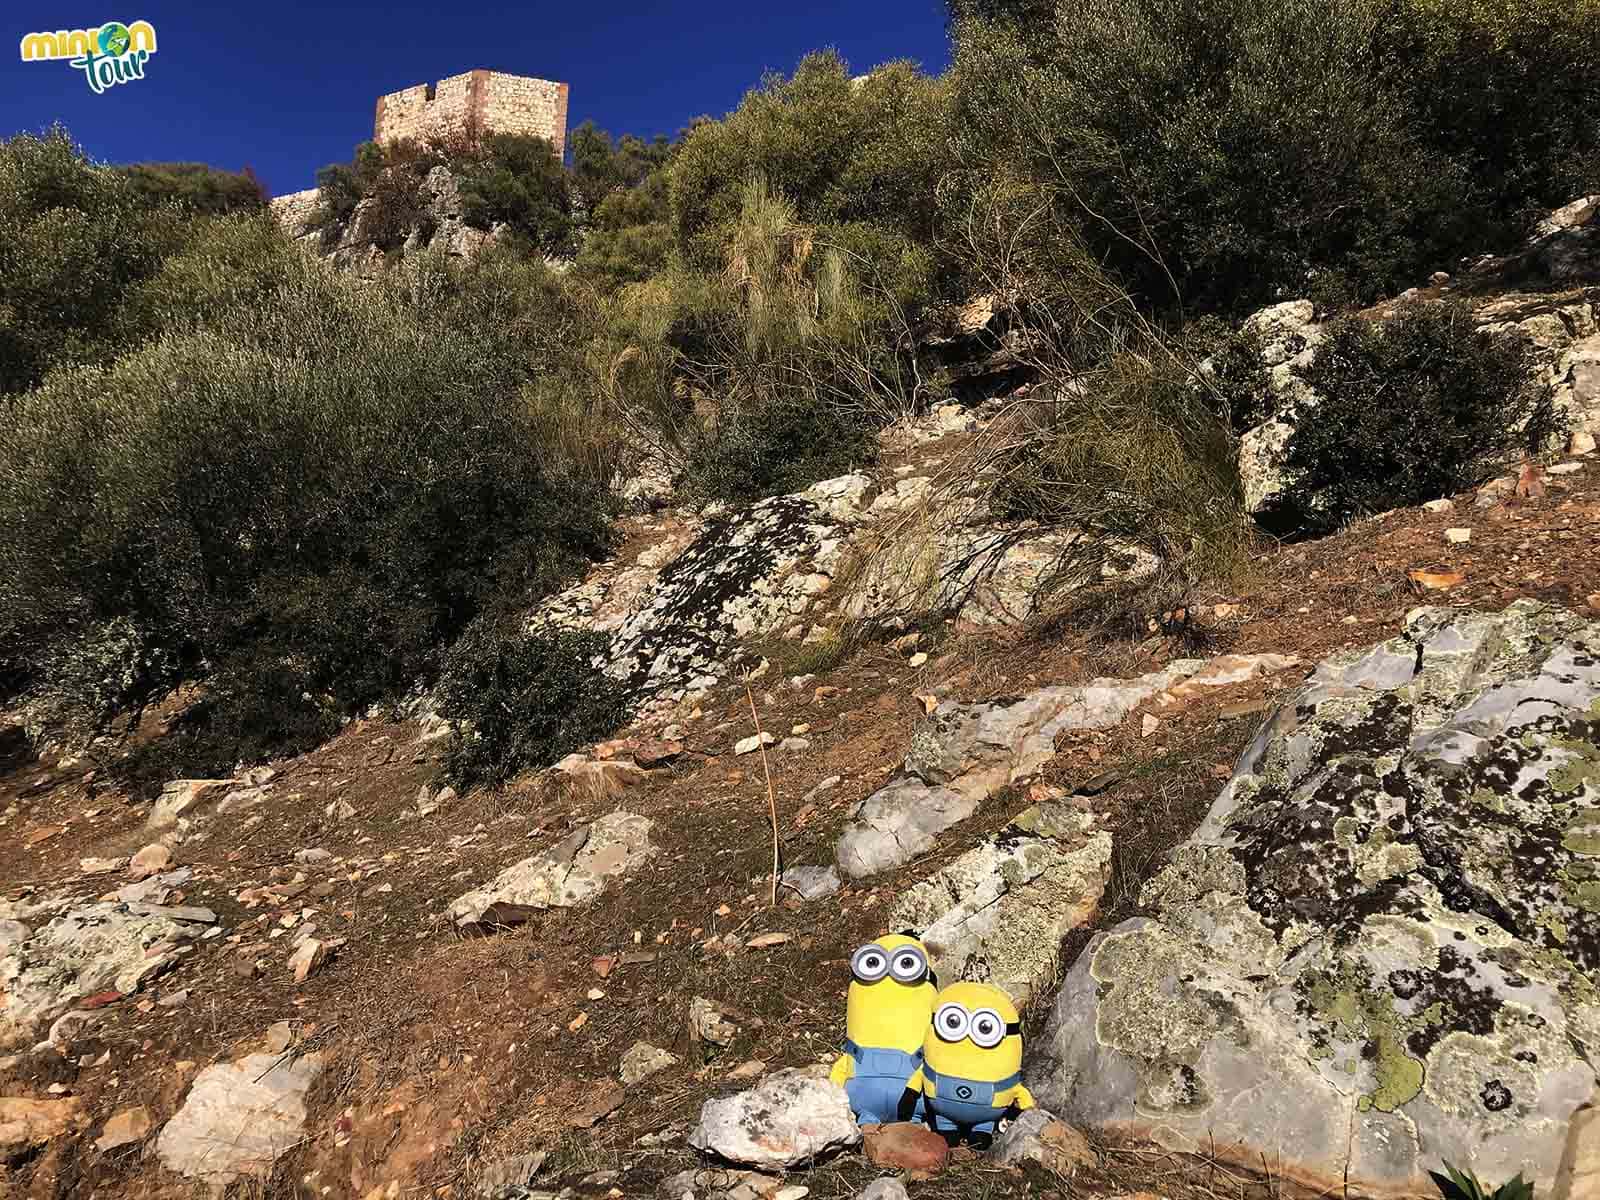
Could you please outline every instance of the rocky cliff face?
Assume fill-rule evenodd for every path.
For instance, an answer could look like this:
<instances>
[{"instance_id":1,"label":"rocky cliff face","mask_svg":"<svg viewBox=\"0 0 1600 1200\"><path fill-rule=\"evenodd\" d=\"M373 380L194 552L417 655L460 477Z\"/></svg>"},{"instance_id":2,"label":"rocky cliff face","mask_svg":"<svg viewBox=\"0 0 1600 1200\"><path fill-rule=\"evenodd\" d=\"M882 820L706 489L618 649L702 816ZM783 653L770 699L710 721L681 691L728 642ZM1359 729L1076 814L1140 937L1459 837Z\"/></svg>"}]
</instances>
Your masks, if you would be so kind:
<instances>
[{"instance_id":1,"label":"rocky cliff face","mask_svg":"<svg viewBox=\"0 0 1600 1200\"><path fill-rule=\"evenodd\" d=\"M295 240L327 258L338 267L365 275L379 271L387 260L384 251L362 236L363 216L372 208L372 199L362 200L348 218L329 229L322 224L323 206L320 190L311 189L274 198L270 205L273 214ZM458 181L446 166L434 166L419 186L419 194L424 221L412 228L399 250L403 255L427 247L439 247L453 257L473 256L496 234L471 227L463 221Z\"/></svg>"},{"instance_id":2,"label":"rocky cliff face","mask_svg":"<svg viewBox=\"0 0 1600 1200\"><path fill-rule=\"evenodd\" d=\"M1276 1160L1286 1176L1315 1187L1394 1195L1426 1192L1426 1172L1442 1161L1470 1161L1483 1177L1554 1179L1567 1147L1570 1120L1594 1092L1600 1041L1600 624L1522 601L1499 614L1418 609L1397 639L1327 660L1281 706L1243 756L1200 830L1145 887L1142 901L1157 915L1127 922L1092 942L1061 989L1028 1081L1041 1100L1076 1121L1148 1135L1167 1145Z\"/></svg>"}]
</instances>

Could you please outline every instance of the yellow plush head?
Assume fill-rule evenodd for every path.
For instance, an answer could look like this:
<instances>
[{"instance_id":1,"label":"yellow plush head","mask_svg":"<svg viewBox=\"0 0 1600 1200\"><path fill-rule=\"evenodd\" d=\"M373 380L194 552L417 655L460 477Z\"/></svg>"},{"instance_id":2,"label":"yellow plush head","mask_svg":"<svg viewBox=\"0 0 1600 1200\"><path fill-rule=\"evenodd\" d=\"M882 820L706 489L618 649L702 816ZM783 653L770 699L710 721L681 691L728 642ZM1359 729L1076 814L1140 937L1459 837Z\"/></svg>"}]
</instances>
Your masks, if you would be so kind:
<instances>
[{"instance_id":1,"label":"yellow plush head","mask_svg":"<svg viewBox=\"0 0 1600 1200\"><path fill-rule=\"evenodd\" d=\"M933 1008L935 992L926 949L919 939L902 933L881 937L855 951L851 960L852 980L847 994L846 1036L859 1046L901 1050L912 1055L921 1048Z\"/></svg>"},{"instance_id":2,"label":"yellow plush head","mask_svg":"<svg viewBox=\"0 0 1600 1200\"><path fill-rule=\"evenodd\" d=\"M1001 1081L1021 1070L1022 1050L1018 1012L1010 997L998 988L975 982L956 982L938 992L923 1046L925 1061L938 1073L981 1082Z\"/></svg>"}]
</instances>

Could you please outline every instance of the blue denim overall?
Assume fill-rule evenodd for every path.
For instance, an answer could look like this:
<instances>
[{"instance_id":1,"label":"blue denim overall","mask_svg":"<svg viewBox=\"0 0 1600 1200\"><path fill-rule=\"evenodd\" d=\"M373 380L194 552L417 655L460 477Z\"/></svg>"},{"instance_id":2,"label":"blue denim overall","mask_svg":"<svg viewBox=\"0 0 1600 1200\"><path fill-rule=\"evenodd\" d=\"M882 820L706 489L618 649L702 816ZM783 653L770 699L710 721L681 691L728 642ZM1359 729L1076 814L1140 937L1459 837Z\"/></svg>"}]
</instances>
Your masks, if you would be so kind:
<instances>
[{"instance_id":1,"label":"blue denim overall","mask_svg":"<svg viewBox=\"0 0 1600 1200\"><path fill-rule=\"evenodd\" d=\"M914 1054L895 1049L862 1047L848 1038L843 1045L844 1051L855 1061L854 1073L844 1086L859 1124L885 1124L899 1121L898 1107L910 1078L922 1064L921 1051Z\"/></svg>"},{"instance_id":2,"label":"blue denim overall","mask_svg":"<svg viewBox=\"0 0 1600 1200\"><path fill-rule=\"evenodd\" d=\"M1020 1071L998 1081L976 1081L938 1073L924 1063L923 1076L933 1088L933 1095L925 1098L924 1105L930 1126L941 1133L962 1129L980 1133L994 1133L996 1121L1006 1114L1008 1106L995 1106L995 1096L1015 1086L1021 1079Z\"/></svg>"}]
</instances>

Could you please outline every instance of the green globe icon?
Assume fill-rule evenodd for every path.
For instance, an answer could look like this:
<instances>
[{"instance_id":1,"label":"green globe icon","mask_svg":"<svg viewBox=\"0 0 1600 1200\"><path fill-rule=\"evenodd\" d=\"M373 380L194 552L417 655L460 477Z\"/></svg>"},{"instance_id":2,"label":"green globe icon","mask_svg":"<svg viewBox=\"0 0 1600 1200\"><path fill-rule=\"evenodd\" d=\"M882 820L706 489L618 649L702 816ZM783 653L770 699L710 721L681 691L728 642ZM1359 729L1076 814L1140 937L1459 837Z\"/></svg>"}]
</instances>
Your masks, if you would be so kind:
<instances>
[{"instance_id":1,"label":"green globe icon","mask_svg":"<svg viewBox=\"0 0 1600 1200\"><path fill-rule=\"evenodd\" d=\"M117 22L110 22L100 28L97 37L101 54L112 56L120 56L127 52L131 43L131 35L127 26Z\"/></svg>"}]
</instances>

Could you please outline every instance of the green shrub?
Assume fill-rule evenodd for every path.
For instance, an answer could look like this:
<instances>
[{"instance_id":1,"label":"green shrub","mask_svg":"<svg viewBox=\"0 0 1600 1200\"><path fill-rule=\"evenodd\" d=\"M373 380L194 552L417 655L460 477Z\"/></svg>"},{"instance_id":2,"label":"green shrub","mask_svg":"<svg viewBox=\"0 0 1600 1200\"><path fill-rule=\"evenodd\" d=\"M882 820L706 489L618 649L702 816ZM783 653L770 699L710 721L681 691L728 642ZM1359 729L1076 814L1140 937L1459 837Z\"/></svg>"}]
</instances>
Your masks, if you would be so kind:
<instances>
[{"instance_id":1,"label":"green shrub","mask_svg":"<svg viewBox=\"0 0 1600 1200\"><path fill-rule=\"evenodd\" d=\"M608 646L604 635L566 631L533 633L503 632L486 620L472 624L448 653L437 691L443 713L470 726L453 738L445 765L449 775L462 784L502 782L527 769L547 766L617 728L626 717L627 704L620 684L601 673L594 663Z\"/></svg>"},{"instance_id":2,"label":"green shrub","mask_svg":"<svg viewBox=\"0 0 1600 1200\"><path fill-rule=\"evenodd\" d=\"M280 237L275 280L257 280L240 301L172 329L106 367L59 371L41 388L15 398L0 428L0 645L9 659L71 660L73 643L90 642L108 622L128 621L164 668L116 697L129 704L175 677L204 682L208 702L189 742L198 754L229 743L258 753L276 737L320 737L332 721L433 673L446 644L476 616L532 604L604 547L607 535L598 497L564 461L524 395L540 371L536 351L505 339L497 301L471 299L475 284L425 260L385 281L362 285L307 259ZM258 230L239 217L219 227L210 265L199 252L151 289L202 295ZM63 672L52 683L89 708L101 694Z\"/></svg>"},{"instance_id":3,"label":"green shrub","mask_svg":"<svg viewBox=\"0 0 1600 1200\"><path fill-rule=\"evenodd\" d=\"M1593 69L1593 31L1600 23L1598 0L1193 0L1138 0L1121 6L1088 0L997 4L966 0L956 5L955 134L960 166L975 177L1017 170L1039 189L1039 201L1060 204L1080 222L1094 250L1149 303L1238 312L1291 294L1368 299L1394 293L1462 255L1492 249L1532 213L1600 187L1600 77Z\"/></svg>"},{"instance_id":4,"label":"green shrub","mask_svg":"<svg viewBox=\"0 0 1600 1200\"><path fill-rule=\"evenodd\" d=\"M249 167L238 173L224 171L199 163L141 163L118 169L128 180L135 194L150 204L176 203L194 212L207 215L221 215L234 212L258 210L266 207L269 197L263 184Z\"/></svg>"},{"instance_id":5,"label":"green shrub","mask_svg":"<svg viewBox=\"0 0 1600 1200\"><path fill-rule=\"evenodd\" d=\"M1444 1172L1428 1172L1444 1200L1533 1200L1534 1190L1533 1183L1524 1179L1521 1173L1496 1188L1491 1188L1482 1182L1474 1172L1457 1168L1451 1164L1444 1162Z\"/></svg>"},{"instance_id":6,"label":"green shrub","mask_svg":"<svg viewBox=\"0 0 1600 1200\"><path fill-rule=\"evenodd\" d=\"M908 63L890 63L856 84L846 63L831 51L805 57L791 77L769 76L725 120L700 124L684 140L672 165L672 222L676 243L692 265L707 270L720 266L726 240L743 207L743 188L748 180L758 176L792 205L798 221L818 226L863 222L895 231L925 246L933 241L937 183L946 167L947 86L940 80L927 78Z\"/></svg>"},{"instance_id":7,"label":"green shrub","mask_svg":"<svg viewBox=\"0 0 1600 1200\"><path fill-rule=\"evenodd\" d=\"M1357 517L1421 503L1473 487L1517 458L1540 452L1565 426L1553 408L1549 385L1537 381L1526 342L1478 331L1468 304L1408 302L1381 325L1353 316L1333 323L1304 377L1320 398L1302 403L1285 416L1296 427L1286 449L1284 469L1291 482L1286 499L1310 531L1326 531Z\"/></svg>"},{"instance_id":8,"label":"green shrub","mask_svg":"<svg viewBox=\"0 0 1600 1200\"><path fill-rule=\"evenodd\" d=\"M1375 55L1385 87L1404 95L1418 138L1460 167L1457 177L1464 185L1458 202L1470 215L1457 250L1474 253L1525 226L1530 217L1600 189L1600 71L1596 70L1596 30L1600 28L1600 0L1386 0L1377 26ZM1447 266L1451 259L1441 252L1438 262Z\"/></svg>"},{"instance_id":9,"label":"green shrub","mask_svg":"<svg viewBox=\"0 0 1600 1200\"><path fill-rule=\"evenodd\" d=\"M636 187L613 190L593 209L590 227L578 251L575 266L579 275L609 292L631 283L639 283L666 270L672 250L667 171L658 169Z\"/></svg>"},{"instance_id":10,"label":"green shrub","mask_svg":"<svg viewBox=\"0 0 1600 1200\"><path fill-rule=\"evenodd\" d=\"M741 213L725 234L723 267L716 273L677 268L619 293L607 306L607 333L597 349L596 383L622 421L685 470L691 489L704 496L742 500L795 489L872 460L875 444L870 433L916 401L910 364L900 356L898 314L881 290L862 284L845 249L820 243L818 231L798 221L793 206L756 178L741 188Z\"/></svg>"},{"instance_id":11,"label":"green shrub","mask_svg":"<svg viewBox=\"0 0 1600 1200\"><path fill-rule=\"evenodd\" d=\"M567 140L567 148L570 155L572 190L584 213L594 215L608 197L637 187L669 162L674 148L665 135L658 135L648 143L633 135L624 135L614 144L609 134L588 120L571 132Z\"/></svg>"},{"instance_id":12,"label":"green shrub","mask_svg":"<svg viewBox=\"0 0 1600 1200\"><path fill-rule=\"evenodd\" d=\"M468 223L484 230L503 223L543 255L570 255L574 230L568 177L548 140L527 135L489 134L483 140L482 158L464 166L461 187L463 216Z\"/></svg>"},{"instance_id":13,"label":"green shrub","mask_svg":"<svg viewBox=\"0 0 1600 1200\"><path fill-rule=\"evenodd\" d=\"M37 384L51 368L67 363L103 363L121 349L116 335L119 307L127 291L156 272L165 258L182 244L187 233L180 213L147 204L123 174L93 165L59 126L41 136L22 134L0 143L0 393L21 391Z\"/></svg>"}]
</instances>

